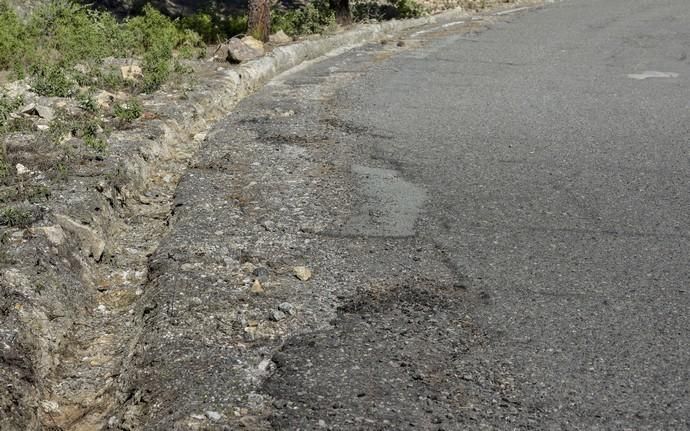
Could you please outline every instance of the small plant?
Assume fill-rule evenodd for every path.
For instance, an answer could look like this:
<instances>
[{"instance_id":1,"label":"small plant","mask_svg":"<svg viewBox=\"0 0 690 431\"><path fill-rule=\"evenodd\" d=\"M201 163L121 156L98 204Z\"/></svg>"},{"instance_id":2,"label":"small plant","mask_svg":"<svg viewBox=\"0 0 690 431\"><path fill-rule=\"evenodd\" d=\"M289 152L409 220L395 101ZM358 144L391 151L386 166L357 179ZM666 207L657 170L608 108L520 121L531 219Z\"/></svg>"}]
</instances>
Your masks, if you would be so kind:
<instances>
[{"instance_id":1,"label":"small plant","mask_svg":"<svg viewBox=\"0 0 690 431\"><path fill-rule=\"evenodd\" d=\"M98 105L94 99L91 94L87 93L85 94L81 94L78 98L78 103L80 108L87 112L92 113L96 113L98 110Z\"/></svg>"},{"instance_id":2,"label":"small plant","mask_svg":"<svg viewBox=\"0 0 690 431\"><path fill-rule=\"evenodd\" d=\"M95 150L100 153L105 153L107 146L107 142L101 137L90 135L84 135L83 139L86 146Z\"/></svg>"},{"instance_id":3,"label":"small plant","mask_svg":"<svg viewBox=\"0 0 690 431\"><path fill-rule=\"evenodd\" d=\"M142 112L142 108L140 103L137 100L133 99L127 103L123 104L116 104L114 107L114 113L117 118L124 122L131 122L135 120L141 116Z\"/></svg>"},{"instance_id":4,"label":"small plant","mask_svg":"<svg viewBox=\"0 0 690 431\"><path fill-rule=\"evenodd\" d=\"M33 219L31 212L23 209L12 207L7 207L0 211L0 225L3 225L11 227L27 227L32 223Z\"/></svg>"}]
</instances>

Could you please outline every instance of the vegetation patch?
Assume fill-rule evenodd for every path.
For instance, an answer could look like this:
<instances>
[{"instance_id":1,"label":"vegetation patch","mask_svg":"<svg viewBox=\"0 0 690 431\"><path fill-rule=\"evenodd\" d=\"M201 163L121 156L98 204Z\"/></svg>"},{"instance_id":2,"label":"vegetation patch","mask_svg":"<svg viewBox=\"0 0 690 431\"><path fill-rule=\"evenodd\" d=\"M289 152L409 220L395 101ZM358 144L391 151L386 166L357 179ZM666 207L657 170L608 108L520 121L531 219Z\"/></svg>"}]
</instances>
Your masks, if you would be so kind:
<instances>
[{"instance_id":1,"label":"vegetation patch","mask_svg":"<svg viewBox=\"0 0 690 431\"><path fill-rule=\"evenodd\" d=\"M374 20L379 21L394 19L402 19L419 17L424 15L428 12L425 7L413 0L388 0L383 2L377 1L373 1L359 2L354 4L352 12L354 21L363 22Z\"/></svg>"},{"instance_id":2,"label":"vegetation patch","mask_svg":"<svg viewBox=\"0 0 690 431\"><path fill-rule=\"evenodd\" d=\"M273 32L282 31L289 35L304 35L322 33L333 31L336 26L335 12L330 7L326 0L316 0L299 9L275 9L272 13L272 19L271 28Z\"/></svg>"},{"instance_id":3,"label":"vegetation patch","mask_svg":"<svg viewBox=\"0 0 690 431\"><path fill-rule=\"evenodd\" d=\"M135 99L133 99L123 104L116 104L113 110L115 117L124 122L129 123L139 118L142 114L142 105Z\"/></svg>"},{"instance_id":4,"label":"vegetation patch","mask_svg":"<svg viewBox=\"0 0 690 431\"><path fill-rule=\"evenodd\" d=\"M6 207L0 211L0 225L3 225L11 227L26 227L30 225L33 221L33 214L29 211L21 208L15 207Z\"/></svg>"}]
</instances>

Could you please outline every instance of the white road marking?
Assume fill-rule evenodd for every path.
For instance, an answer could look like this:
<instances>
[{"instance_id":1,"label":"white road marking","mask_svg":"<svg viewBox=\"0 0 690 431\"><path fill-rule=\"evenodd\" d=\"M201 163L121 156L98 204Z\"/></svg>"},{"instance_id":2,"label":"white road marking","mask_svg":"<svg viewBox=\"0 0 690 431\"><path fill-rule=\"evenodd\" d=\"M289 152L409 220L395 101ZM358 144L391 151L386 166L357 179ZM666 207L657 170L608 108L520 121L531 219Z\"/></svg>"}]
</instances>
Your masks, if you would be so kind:
<instances>
[{"instance_id":1,"label":"white road marking","mask_svg":"<svg viewBox=\"0 0 690 431\"><path fill-rule=\"evenodd\" d=\"M638 74L628 74L627 76L632 79L643 80L649 78L677 78L680 74L673 72L668 72L650 71L646 71Z\"/></svg>"},{"instance_id":2,"label":"white road marking","mask_svg":"<svg viewBox=\"0 0 690 431\"><path fill-rule=\"evenodd\" d=\"M509 14L521 11L526 10L529 8L527 7L521 7L519 8L511 9L495 13L494 15L496 16L500 16Z\"/></svg>"},{"instance_id":3,"label":"white road marking","mask_svg":"<svg viewBox=\"0 0 690 431\"><path fill-rule=\"evenodd\" d=\"M457 22L452 22L444 24L440 26L435 27L428 29L418 31L412 34L411 33L411 37L415 37L419 35L436 31L456 25L463 24L466 22L464 21L455 21Z\"/></svg>"}]
</instances>

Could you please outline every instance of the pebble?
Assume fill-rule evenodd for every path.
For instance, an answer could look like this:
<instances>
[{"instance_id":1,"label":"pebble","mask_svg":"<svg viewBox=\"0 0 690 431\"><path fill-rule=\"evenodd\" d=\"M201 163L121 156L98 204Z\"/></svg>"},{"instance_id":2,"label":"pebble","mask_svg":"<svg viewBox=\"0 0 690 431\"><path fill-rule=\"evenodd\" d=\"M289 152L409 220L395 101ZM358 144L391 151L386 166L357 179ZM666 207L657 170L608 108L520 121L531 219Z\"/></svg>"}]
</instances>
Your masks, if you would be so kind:
<instances>
[{"instance_id":1,"label":"pebble","mask_svg":"<svg viewBox=\"0 0 690 431\"><path fill-rule=\"evenodd\" d=\"M277 322L283 320L287 317L285 313L279 310L273 310L271 314L272 321L273 320Z\"/></svg>"},{"instance_id":2,"label":"pebble","mask_svg":"<svg viewBox=\"0 0 690 431\"><path fill-rule=\"evenodd\" d=\"M252 293L261 294L265 292L260 281L258 280L254 280L250 289Z\"/></svg>"},{"instance_id":3,"label":"pebble","mask_svg":"<svg viewBox=\"0 0 690 431\"><path fill-rule=\"evenodd\" d=\"M307 281L312 277L312 273L310 269L304 266L297 266L293 268L293 272L295 276L299 279L303 281Z\"/></svg>"},{"instance_id":4,"label":"pebble","mask_svg":"<svg viewBox=\"0 0 690 431\"><path fill-rule=\"evenodd\" d=\"M31 172L30 170L20 163L17 163L15 167L17 174L20 175L30 174Z\"/></svg>"},{"instance_id":5,"label":"pebble","mask_svg":"<svg viewBox=\"0 0 690 431\"><path fill-rule=\"evenodd\" d=\"M270 273L268 269L264 267L256 267L252 273L252 275L258 279L259 280L264 281L268 280Z\"/></svg>"},{"instance_id":6,"label":"pebble","mask_svg":"<svg viewBox=\"0 0 690 431\"><path fill-rule=\"evenodd\" d=\"M295 308L291 303L287 302L284 302L280 304L279 303L278 308L279 310L291 316L295 314Z\"/></svg>"},{"instance_id":7,"label":"pebble","mask_svg":"<svg viewBox=\"0 0 690 431\"><path fill-rule=\"evenodd\" d=\"M213 411L206 411L205 414L208 419L215 421L219 421L221 418L222 417L220 413Z\"/></svg>"}]
</instances>

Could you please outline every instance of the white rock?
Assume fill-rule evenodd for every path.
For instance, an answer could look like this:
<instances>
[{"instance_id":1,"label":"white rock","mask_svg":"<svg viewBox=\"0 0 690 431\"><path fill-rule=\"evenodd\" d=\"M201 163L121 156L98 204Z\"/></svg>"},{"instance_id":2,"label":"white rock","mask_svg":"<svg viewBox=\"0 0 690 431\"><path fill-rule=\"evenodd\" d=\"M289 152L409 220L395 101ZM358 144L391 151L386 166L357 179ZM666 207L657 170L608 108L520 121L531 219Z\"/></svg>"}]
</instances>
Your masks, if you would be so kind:
<instances>
[{"instance_id":1,"label":"white rock","mask_svg":"<svg viewBox=\"0 0 690 431\"><path fill-rule=\"evenodd\" d=\"M299 279L303 281L307 281L312 277L312 273L310 269L304 266L297 266L293 268L293 272L295 276Z\"/></svg>"},{"instance_id":2,"label":"white rock","mask_svg":"<svg viewBox=\"0 0 690 431\"><path fill-rule=\"evenodd\" d=\"M29 169L22 164L21 163L17 163L15 167L16 170L18 175L23 175L30 174L31 172Z\"/></svg>"},{"instance_id":3,"label":"white rock","mask_svg":"<svg viewBox=\"0 0 690 431\"><path fill-rule=\"evenodd\" d=\"M66 238L63 229L58 225L52 225L54 226L35 227L31 229L31 233L36 234L40 234L45 235L48 240L52 244L56 246L63 244Z\"/></svg>"},{"instance_id":4,"label":"white rock","mask_svg":"<svg viewBox=\"0 0 690 431\"><path fill-rule=\"evenodd\" d=\"M264 46L263 42L260 41L251 36L246 36L241 39L243 43L244 43L250 47L258 51L264 52Z\"/></svg>"},{"instance_id":5,"label":"white rock","mask_svg":"<svg viewBox=\"0 0 690 431\"><path fill-rule=\"evenodd\" d=\"M269 40L271 43L278 44L283 44L287 43L292 42L292 38L286 34L283 30L281 30L276 33L269 36Z\"/></svg>"},{"instance_id":6,"label":"white rock","mask_svg":"<svg viewBox=\"0 0 690 431\"><path fill-rule=\"evenodd\" d=\"M59 409L59 405L57 402L49 400L44 400L40 402L42 409L46 412L57 412Z\"/></svg>"},{"instance_id":7,"label":"white rock","mask_svg":"<svg viewBox=\"0 0 690 431\"><path fill-rule=\"evenodd\" d=\"M214 411L206 411L205 414L208 419L215 421L219 421L222 417L223 416L219 413Z\"/></svg>"},{"instance_id":8,"label":"white rock","mask_svg":"<svg viewBox=\"0 0 690 431\"><path fill-rule=\"evenodd\" d=\"M97 262L101 258L105 248L105 242L101 236L96 231L91 228L76 221L65 215L60 214L56 214L55 218L59 225L65 230L77 236L82 244L82 248L87 254L87 256L92 256Z\"/></svg>"},{"instance_id":9,"label":"white rock","mask_svg":"<svg viewBox=\"0 0 690 431\"><path fill-rule=\"evenodd\" d=\"M137 65L129 65L125 66L121 66L120 71L121 69L121 75L123 79L130 80L136 80L143 77L143 73L141 68Z\"/></svg>"}]
</instances>

